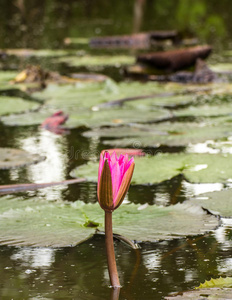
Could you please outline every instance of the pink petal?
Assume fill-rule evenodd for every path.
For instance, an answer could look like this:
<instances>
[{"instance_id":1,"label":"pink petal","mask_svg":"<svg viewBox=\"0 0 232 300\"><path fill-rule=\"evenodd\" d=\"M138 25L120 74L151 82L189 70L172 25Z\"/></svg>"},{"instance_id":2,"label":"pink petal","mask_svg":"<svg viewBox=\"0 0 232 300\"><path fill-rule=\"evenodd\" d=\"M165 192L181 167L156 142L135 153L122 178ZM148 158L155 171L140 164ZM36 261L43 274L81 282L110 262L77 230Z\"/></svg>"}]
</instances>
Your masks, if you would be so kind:
<instances>
[{"instance_id":1,"label":"pink petal","mask_svg":"<svg viewBox=\"0 0 232 300\"><path fill-rule=\"evenodd\" d=\"M120 164L116 163L113 168L111 175L112 175L112 181L113 197L113 201L114 201L117 195L121 182L121 178L119 165Z\"/></svg>"},{"instance_id":2,"label":"pink petal","mask_svg":"<svg viewBox=\"0 0 232 300\"><path fill-rule=\"evenodd\" d=\"M125 173L127 171L132 163L134 163L134 159L133 156L127 164L125 168Z\"/></svg>"},{"instance_id":3,"label":"pink petal","mask_svg":"<svg viewBox=\"0 0 232 300\"><path fill-rule=\"evenodd\" d=\"M100 156L99 166L98 173L98 184L99 184L102 171L104 164L104 159L102 153Z\"/></svg>"}]
</instances>

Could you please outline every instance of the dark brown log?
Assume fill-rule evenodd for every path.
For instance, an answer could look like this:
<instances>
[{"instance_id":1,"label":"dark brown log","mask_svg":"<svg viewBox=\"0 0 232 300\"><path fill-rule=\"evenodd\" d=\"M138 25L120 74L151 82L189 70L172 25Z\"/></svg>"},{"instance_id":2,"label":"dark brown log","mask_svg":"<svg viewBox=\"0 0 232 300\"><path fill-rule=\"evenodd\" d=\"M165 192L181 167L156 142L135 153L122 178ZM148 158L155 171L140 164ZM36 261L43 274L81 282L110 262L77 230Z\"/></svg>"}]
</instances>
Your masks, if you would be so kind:
<instances>
[{"instance_id":1,"label":"dark brown log","mask_svg":"<svg viewBox=\"0 0 232 300\"><path fill-rule=\"evenodd\" d=\"M165 31L159 30L161 31L155 31L148 33L150 34L150 38L153 40L161 40L170 39L172 40L177 38L178 34L179 33L175 30Z\"/></svg>"},{"instance_id":2,"label":"dark brown log","mask_svg":"<svg viewBox=\"0 0 232 300\"><path fill-rule=\"evenodd\" d=\"M161 69L167 71L175 71L187 68L195 65L198 58L204 59L208 57L212 50L211 46L205 45L203 46L199 46L183 49L174 50L163 52L158 52L139 55L137 58L137 63L144 63L156 68Z\"/></svg>"},{"instance_id":3,"label":"dark brown log","mask_svg":"<svg viewBox=\"0 0 232 300\"><path fill-rule=\"evenodd\" d=\"M93 48L134 48L138 49L149 48L150 46L150 35L147 33L138 33L140 34L127 35L119 36L115 36L101 37L91 38L90 42L90 46Z\"/></svg>"},{"instance_id":4,"label":"dark brown log","mask_svg":"<svg viewBox=\"0 0 232 300\"><path fill-rule=\"evenodd\" d=\"M174 40L177 36L178 35L177 31L172 30L174 31L156 31L144 33L139 33L130 35L114 36L99 37L91 38L90 41L90 46L94 48L135 48L140 49L149 48L151 45L152 41L158 40L157 41L168 39Z\"/></svg>"},{"instance_id":5,"label":"dark brown log","mask_svg":"<svg viewBox=\"0 0 232 300\"><path fill-rule=\"evenodd\" d=\"M197 59L195 70L194 72L186 71L181 71L168 75L152 75L148 76L148 79L154 81L168 81L186 83L197 83L204 84L212 82L219 82L226 81L226 79L224 78L220 78L217 73L211 70L203 60L199 59Z\"/></svg>"},{"instance_id":6,"label":"dark brown log","mask_svg":"<svg viewBox=\"0 0 232 300\"><path fill-rule=\"evenodd\" d=\"M39 189L57 185L66 185L78 183L86 181L86 179L84 178L79 178L75 179L72 179L59 182L55 182L36 184L35 183L29 184L21 184L5 185L1 185L0 188L0 195L4 194L8 194L26 191Z\"/></svg>"}]
</instances>

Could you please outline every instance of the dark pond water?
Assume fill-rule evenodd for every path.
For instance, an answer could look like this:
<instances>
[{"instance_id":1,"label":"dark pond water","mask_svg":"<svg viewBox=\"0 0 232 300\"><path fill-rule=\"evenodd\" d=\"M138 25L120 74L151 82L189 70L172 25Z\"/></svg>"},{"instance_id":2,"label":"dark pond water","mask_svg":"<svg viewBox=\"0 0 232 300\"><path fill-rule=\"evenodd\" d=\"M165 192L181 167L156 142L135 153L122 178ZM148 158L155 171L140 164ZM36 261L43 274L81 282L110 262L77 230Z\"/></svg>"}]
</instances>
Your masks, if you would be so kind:
<instances>
[{"instance_id":1,"label":"dark pond water","mask_svg":"<svg viewBox=\"0 0 232 300\"><path fill-rule=\"evenodd\" d=\"M134 14L134 1L78 1L70 0L65 2L56 0L16 1L0 0L0 39L2 48L73 48L73 45L64 45L64 39L68 37L89 37L97 35L127 34L137 30L172 29L179 30L188 37L198 37L200 42L208 42L214 45L218 60L223 49L230 49L231 44L230 35L232 27L230 19L232 8L232 1L186 1L146 1L143 20L140 26ZM150 244L142 244L141 249L133 250L119 242L115 242L116 257L122 288L120 292L120 300L161 299L170 293L192 289L211 277L232 276L232 232L229 228L230 220L223 220L223 225L214 232L204 236L190 237ZM58 248L0 247L0 275L0 299L85 299L89 300L112 299L111 290L109 284L103 237L97 236L76 247ZM13 147L43 154L47 157L46 161L33 166L12 170L0 171L0 184L59 181L69 178L69 172L75 167L92 159L98 160L98 153L105 147L98 140L83 137L79 130L71 130L70 135L60 136L40 129L36 126L24 127L8 127L0 124L0 147ZM221 184L189 184L181 175L171 180L158 185L146 186L132 186L127 197L127 201L143 204L173 205L201 192L222 189ZM77 185L54 187L23 194L27 196L42 196L49 200L61 199L71 201L78 199L87 203L96 201L96 183L83 183ZM17 69L26 62L13 58L2 66L6 69ZM122 80L123 76L117 68L106 71L116 80ZM152 149L153 153L160 152L177 152L184 149L167 148L163 149ZM71 71L58 64L55 69L65 73ZM49 58L38 61L49 68Z\"/></svg>"}]
</instances>

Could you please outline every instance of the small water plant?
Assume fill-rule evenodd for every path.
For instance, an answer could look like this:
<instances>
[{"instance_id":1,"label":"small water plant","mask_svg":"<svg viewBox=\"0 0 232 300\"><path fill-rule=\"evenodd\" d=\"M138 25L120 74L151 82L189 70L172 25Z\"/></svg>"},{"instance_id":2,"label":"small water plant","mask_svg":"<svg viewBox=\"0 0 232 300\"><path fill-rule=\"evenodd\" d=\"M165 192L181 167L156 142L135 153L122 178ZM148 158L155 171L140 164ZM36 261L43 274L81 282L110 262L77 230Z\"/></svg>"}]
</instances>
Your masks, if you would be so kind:
<instances>
[{"instance_id":1,"label":"small water plant","mask_svg":"<svg viewBox=\"0 0 232 300\"><path fill-rule=\"evenodd\" d=\"M133 157L128 161L128 155L120 155L119 159L114 151L111 156L106 150L105 152L101 153L100 158L98 174L98 185L97 190L98 200L101 207L105 212L105 232L106 248L108 267L109 274L111 285L114 289L120 287L120 284L117 269L115 257L113 240L112 219L112 214L114 210L118 208L121 204L129 188L135 165Z\"/></svg>"}]
</instances>

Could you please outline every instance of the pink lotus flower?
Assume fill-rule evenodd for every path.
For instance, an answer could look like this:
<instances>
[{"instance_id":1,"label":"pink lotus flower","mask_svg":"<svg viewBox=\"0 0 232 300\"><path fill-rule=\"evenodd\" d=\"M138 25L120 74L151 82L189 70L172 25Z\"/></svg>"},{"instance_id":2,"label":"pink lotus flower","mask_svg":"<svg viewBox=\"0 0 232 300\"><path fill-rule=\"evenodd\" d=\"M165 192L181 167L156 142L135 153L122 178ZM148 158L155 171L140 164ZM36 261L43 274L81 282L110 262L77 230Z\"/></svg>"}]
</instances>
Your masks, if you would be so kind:
<instances>
[{"instance_id":1,"label":"pink lotus flower","mask_svg":"<svg viewBox=\"0 0 232 300\"><path fill-rule=\"evenodd\" d=\"M118 158L115 151L111 156L108 152L103 152L100 157L98 176L98 187L97 191L99 204L105 211L113 211L120 206L129 188L134 169L134 160L132 157L128 162L128 155L122 155Z\"/></svg>"},{"instance_id":2,"label":"pink lotus flower","mask_svg":"<svg viewBox=\"0 0 232 300\"><path fill-rule=\"evenodd\" d=\"M122 155L126 155L127 153L128 157L140 156L138 157L143 156L145 156L145 151L144 153L142 149L135 149L125 148L127 149L121 148L117 148L115 149L111 149L103 150L102 153L107 152L105 151L109 152L110 155L113 154L114 151L118 157L119 156L122 154Z\"/></svg>"}]
</instances>

